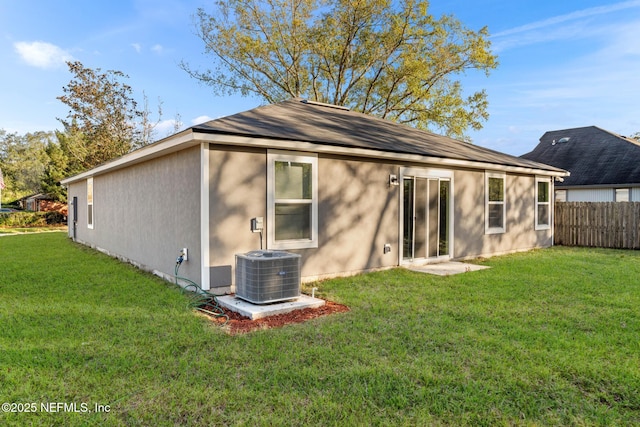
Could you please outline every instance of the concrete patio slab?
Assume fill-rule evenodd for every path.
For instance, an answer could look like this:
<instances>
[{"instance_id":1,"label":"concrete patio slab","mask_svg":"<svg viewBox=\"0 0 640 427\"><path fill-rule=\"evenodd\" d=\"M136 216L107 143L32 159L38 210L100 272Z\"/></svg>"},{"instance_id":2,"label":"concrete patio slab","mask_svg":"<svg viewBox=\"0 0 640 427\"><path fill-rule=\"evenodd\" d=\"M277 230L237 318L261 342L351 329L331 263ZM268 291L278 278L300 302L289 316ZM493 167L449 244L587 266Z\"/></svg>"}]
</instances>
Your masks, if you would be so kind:
<instances>
[{"instance_id":1,"label":"concrete patio slab","mask_svg":"<svg viewBox=\"0 0 640 427\"><path fill-rule=\"evenodd\" d=\"M429 264L421 266L417 266L407 267L408 270L424 273L445 276L480 270L486 269L491 267L453 261L441 263Z\"/></svg>"},{"instance_id":2,"label":"concrete patio slab","mask_svg":"<svg viewBox=\"0 0 640 427\"><path fill-rule=\"evenodd\" d=\"M307 308L318 308L325 304L324 300L316 298L306 295L302 295L294 300L261 305L248 302L236 297L232 295L226 295L217 297L219 304L223 307L254 320L278 314L288 313L295 310Z\"/></svg>"}]
</instances>

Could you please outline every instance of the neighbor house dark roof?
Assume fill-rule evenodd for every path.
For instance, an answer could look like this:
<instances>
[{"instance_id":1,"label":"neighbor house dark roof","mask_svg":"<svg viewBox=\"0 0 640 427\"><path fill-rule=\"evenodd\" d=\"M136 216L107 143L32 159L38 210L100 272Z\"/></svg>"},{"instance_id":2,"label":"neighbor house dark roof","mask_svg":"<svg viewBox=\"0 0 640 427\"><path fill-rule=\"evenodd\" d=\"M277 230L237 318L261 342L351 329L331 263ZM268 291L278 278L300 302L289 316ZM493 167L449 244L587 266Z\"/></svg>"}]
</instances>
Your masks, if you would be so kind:
<instances>
[{"instance_id":1,"label":"neighbor house dark roof","mask_svg":"<svg viewBox=\"0 0 640 427\"><path fill-rule=\"evenodd\" d=\"M636 184L640 184L640 142L605 130L594 126L584 127L546 132L540 139L540 143L530 153L524 154L522 158L547 164L570 171L571 176L564 178L564 182L555 184L559 187L565 186L588 185L592 186Z\"/></svg>"},{"instance_id":2,"label":"neighbor house dark roof","mask_svg":"<svg viewBox=\"0 0 640 427\"><path fill-rule=\"evenodd\" d=\"M243 136L268 138L276 140L290 140L343 147L367 149L391 153L410 154L433 157L555 171L564 174L563 170L495 151L489 149L383 119L335 106L311 102L298 98L294 98L283 102L264 106L204 123L193 127L193 132L228 134Z\"/></svg>"}]
</instances>

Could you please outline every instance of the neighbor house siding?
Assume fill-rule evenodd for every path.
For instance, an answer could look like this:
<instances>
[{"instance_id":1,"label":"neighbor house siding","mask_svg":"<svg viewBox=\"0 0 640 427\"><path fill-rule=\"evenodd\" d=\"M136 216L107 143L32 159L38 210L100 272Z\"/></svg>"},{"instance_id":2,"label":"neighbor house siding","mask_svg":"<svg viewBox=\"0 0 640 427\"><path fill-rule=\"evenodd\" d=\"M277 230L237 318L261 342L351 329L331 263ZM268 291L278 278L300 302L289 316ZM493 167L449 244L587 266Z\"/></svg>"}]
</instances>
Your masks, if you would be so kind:
<instances>
[{"instance_id":1,"label":"neighbor house siding","mask_svg":"<svg viewBox=\"0 0 640 427\"><path fill-rule=\"evenodd\" d=\"M571 188L567 190L567 202L576 202L580 201L589 202L609 202L614 201L615 192L613 188L599 188L583 189ZM557 187L557 189L562 189L562 187Z\"/></svg>"},{"instance_id":2,"label":"neighbor house siding","mask_svg":"<svg viewBox=\"0 0 640 427\"><path fill-rule=\"evenodd\" d=\"M567 202L611 202L615 201L616 193L616 188L621 189L629 189L629 201L640 201L640 187L617 185L616 187L598 188L569 188L556 186L556 190L562 190L566 191L567 197Z\"/></svg>"},{"instance_id":3,"label":"neighbor house siding","mask_svg":"<svg viewBox=\"0 0 640 427\"><path fill-rule=\"evenodd\" d=\"M200 282L200 238L199 234L200 206L200 148L195 147L167 155L122 169L93 177L94 215L94 229L87 229L86 194L86 181L69 184L69 198L78 197L78 213L77 240L132 262L145 270L161 272L173 276L173 269L180 249L186 247L189 251L189 262L182 265L181 275Z\"/></svg>"}]
</instances>

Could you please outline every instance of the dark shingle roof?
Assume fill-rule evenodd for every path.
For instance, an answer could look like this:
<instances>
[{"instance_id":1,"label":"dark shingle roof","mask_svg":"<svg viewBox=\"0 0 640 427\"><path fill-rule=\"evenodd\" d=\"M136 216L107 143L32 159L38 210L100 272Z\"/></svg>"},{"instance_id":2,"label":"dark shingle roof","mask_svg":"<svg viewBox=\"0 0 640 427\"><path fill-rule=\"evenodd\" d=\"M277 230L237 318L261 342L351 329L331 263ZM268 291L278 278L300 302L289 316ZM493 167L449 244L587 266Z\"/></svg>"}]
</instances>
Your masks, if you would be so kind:
<instances>
[{"instance_id":1,"label":"dark shingle roof","mask_svg":"<svg viewBox=\"0 0 640 427\"><path fill-rule=\"evenodd\" d=\"M636 141L599 128L595 126L584 127L546 132L540 139L540 143L530 153L524 154L522 158L547 164L567 170L572 174L565 178L563 183L556 183L557 186L633 184L640 183L640 143Z\"/></svg>"},{"instance_id":2,"label":"dark shingle roof","mask_svg":"<svg viewBox=\"0 0 640 427\"><path fill-rule=\"evenodd\" d=\"M227 134L306 142L326 145L375 150L389 153L412 154L433 157L564 172L552 167L432 133L368 115L333 106L309 102L298 98L294 98L280 103L268 105L218 119L192 127L194 132Z\"/></svg>"}]
</instances>

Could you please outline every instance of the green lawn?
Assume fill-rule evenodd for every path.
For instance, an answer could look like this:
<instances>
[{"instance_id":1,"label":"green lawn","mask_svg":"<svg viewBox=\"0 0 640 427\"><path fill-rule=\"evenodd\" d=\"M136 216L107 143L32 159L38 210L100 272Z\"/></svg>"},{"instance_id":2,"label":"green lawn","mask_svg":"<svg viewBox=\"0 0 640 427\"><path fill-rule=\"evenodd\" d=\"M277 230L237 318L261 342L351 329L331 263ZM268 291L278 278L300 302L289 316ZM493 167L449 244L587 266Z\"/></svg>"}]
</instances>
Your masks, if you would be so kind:
<instances>
[{"instance_id":1,"label":"green lawn","mask_svg":"<svg viewBox=\"0 0 640 427\"><path fill-rule=\"evenodd\" d=\"M640 252L555 248L485 260L491 269L448 277L429 276L400 269L316 283L321 296L351 306L351 311L287 327L231 336L187 308L186 298L170 284L69 241L62 232L0 237L0 402L13 402L9 409L35 409L35 413L0 413L0 425L160 425L334 426L465 425L635 425L640 424ZM103 405L103 412L95 412L95 404Z\"/></svg>"},{"instance_id":2,"label":"green lawn","mask_svg":"<svg viewBox=\"0 0 640 427\"><path fill-rule=\"evenodd\" d=\"M18 234L31 233L54 232L65 231L66 233L67 227L65 226L49 226L47 227L0 227L0 235L7 234Z\"/></svg>"}]
</instances>

